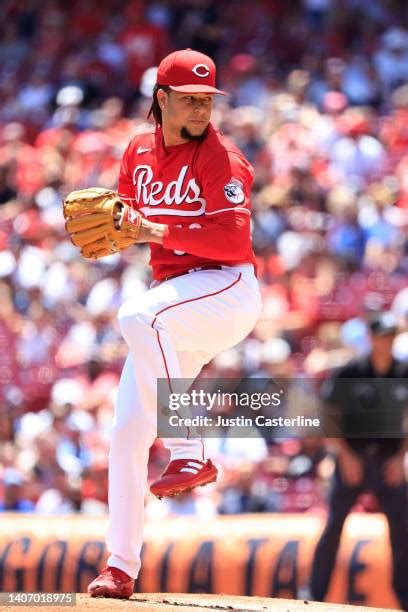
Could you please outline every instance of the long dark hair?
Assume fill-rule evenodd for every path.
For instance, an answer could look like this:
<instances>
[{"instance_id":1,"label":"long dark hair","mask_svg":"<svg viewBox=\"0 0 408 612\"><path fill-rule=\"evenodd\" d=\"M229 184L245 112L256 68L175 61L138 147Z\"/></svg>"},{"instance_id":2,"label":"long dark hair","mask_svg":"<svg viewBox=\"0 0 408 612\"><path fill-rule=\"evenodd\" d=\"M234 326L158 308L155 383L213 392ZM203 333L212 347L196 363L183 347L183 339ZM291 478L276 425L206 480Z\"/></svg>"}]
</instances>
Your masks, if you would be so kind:
<instances>
[{"instance_id":1,"label":"long dark hair","mask_svg":"<svg viewBox=\"0 0 408 612\"><path fill-rule=\"evenodd\" d=\"M152 104L149 111L147 118L148 120L152 114L154 119L157 124L162 125L162 111L158 102L157 95L158 90L161 89L167 93L171 92L171 88L168 86L157 84L154 87L152 97Z\"/></svg>"}]
</instances>

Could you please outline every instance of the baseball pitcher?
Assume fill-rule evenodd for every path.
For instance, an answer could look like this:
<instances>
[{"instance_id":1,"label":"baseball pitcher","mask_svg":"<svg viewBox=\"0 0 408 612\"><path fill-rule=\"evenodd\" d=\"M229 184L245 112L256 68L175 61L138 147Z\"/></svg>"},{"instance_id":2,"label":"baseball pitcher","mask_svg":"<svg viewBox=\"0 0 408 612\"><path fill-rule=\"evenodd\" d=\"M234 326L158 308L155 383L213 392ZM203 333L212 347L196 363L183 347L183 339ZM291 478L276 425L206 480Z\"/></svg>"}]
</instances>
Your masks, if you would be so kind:
<instances>
[{"instance_id":1,"label":"baseball pitcher","mask_svg":"<svg viewBox=\"0 0 408 612\"><path fill-rule=\"evenodd\" d=\"M109 461L109 522L107 544L110 554L107 566L88 588L91 596L130 598L140 567L140 553L143 537L143 518L149 449L156 437L156 386L158 378L172 379L179 378L195 379L204 365L220 352L237 344L253 329L261 310L261 300L254 268L255 261L250 238L250 193L254 171L239 149L210 123L214 94L225 94L215 88L216 68L211 58L190 49L173 52L160 62L151 110L156 123L155 132L137 135L129 144L122 158L117 194L98 188L72 192L64 202L67 230L85 258L98 258L121 250L135 243L149 243L154 282L145 294L130 299L121 306L118 315L121 332L129 348L117 395ZM203 441L198 438L164 440L171 456L169 465L158 481L152 484L150 492L159 497L175 495L217 480L217 469L206 455Z\"/></svg>"}]
</instances>

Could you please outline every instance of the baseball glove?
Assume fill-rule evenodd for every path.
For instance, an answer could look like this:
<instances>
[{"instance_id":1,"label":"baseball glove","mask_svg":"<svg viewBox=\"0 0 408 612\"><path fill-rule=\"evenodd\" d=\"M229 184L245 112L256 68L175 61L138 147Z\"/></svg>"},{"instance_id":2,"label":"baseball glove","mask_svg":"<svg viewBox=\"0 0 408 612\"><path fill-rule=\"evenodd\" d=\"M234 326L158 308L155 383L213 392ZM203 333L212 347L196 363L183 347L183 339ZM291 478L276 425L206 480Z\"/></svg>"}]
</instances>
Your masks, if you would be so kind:
<instances>
[{"instance_id":1,"label":"baseball glove","mask_svg":"<svg viewBox=\"0 0 408 612\"><path fill-rule=\"evenodd\" d=\"M142 219L140 214L122 201L119 195L113 191L101 188L88 188L70 192L63 202L63 211L66 222L65 226L73 244L79 247L82 255L87 258L96 259L121 251L135 243L139 235Z\"/></svg>"}]
</instances>

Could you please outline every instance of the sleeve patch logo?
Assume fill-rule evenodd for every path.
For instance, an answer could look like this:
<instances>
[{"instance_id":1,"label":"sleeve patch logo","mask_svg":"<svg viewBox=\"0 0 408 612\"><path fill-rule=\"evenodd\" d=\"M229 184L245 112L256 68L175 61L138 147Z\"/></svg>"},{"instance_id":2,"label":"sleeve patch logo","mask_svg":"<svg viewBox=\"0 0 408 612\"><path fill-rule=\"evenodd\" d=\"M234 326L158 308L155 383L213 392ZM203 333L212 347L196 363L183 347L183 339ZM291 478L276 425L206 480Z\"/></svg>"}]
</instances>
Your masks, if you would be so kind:
<instances>
[{"instance_id":1,"label":"sleeve patch logo","mask_svg":"<svg viewBox=\"0 0 408 612\"><path fill-rule=\"evenodd\" d=\"M243 186L241 182L235 178L231 178L229 182L224 186L224 190L225 196L227 200L234 204L240 204L244 202L245 196L243 190Z\"/></svg>"}]
</instances>

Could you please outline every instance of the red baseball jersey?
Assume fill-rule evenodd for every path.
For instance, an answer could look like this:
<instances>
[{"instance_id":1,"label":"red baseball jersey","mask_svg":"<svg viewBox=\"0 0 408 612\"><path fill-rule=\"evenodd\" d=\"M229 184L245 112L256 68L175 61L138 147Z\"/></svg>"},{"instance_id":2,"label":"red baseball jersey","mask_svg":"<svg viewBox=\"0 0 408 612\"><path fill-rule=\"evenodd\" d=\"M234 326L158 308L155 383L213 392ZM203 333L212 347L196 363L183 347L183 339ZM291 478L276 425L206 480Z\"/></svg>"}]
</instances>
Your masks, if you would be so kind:
<instances>
[{"instance_id":1,"label":"red baseball jersey","mask_svg":"<svg viewBox=\"0 0 408 612\"><path fill-rule=\"evenodd\" d=\"M162 245L150 243L153 274L154 279L160 280L168 276L180 274L190 269L213 264L234 265L245 263L255 263L250 234L250 191L253 180L253 169L240 150L227 138L210 124L205 138L202 142L191 141L176 146L164 147L161 127L157 127L155 132L137 135L129 144L122 158L118 189L119 194L129 197L126 201L151 221L168 225Z\"/></svg>"}]
</instances>

